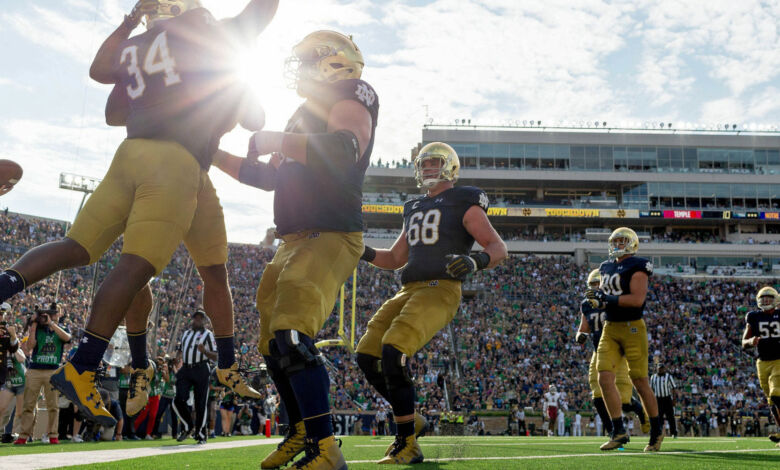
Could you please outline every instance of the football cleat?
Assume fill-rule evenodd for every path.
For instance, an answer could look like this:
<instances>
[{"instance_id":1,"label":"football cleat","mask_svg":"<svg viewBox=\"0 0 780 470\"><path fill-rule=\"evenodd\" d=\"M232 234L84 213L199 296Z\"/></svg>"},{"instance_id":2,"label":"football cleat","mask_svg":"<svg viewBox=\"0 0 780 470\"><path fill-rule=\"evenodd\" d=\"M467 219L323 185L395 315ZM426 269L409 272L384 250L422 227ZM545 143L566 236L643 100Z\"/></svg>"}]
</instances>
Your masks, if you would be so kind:
<instances>
[{"instance_id":1,"label":"football cleat","mask_svg":"<svg viewBox=\"0 0 780 470\"><path fill-rule=\"evenodd\" d=\"M768 436L771 441L775 443L780 443L780 433L773 433Z\"/></svg>"},{"instance_id":2,"label":"football cleat","mask_svg":"<svg viewBox=\"0 0 780 470\"><path fill-rule=\"evenodd\" d=\"M299 454L304 451L305 445L304 439L305 437L305 429L303 421L299 421L293 425L289 426L287 434L282 442L278 445L276 449L263 460L261 464L261 469L272 469L284 466L290 462Z\"/></svg>"},{"instance_id":3,"label":"football cleat","mask_svg":"<svg viewBox=\"0 0 780 470\"><path fill-rule=\"evenodd\" d=\"M648 444L644 449L644 452L656 452L660 451L662 442L663 442L664 437L663 433L658 436L651 436L650 440Z\"/></svg>"},{"instance_id":4,"label":"football cleat","mask_svg":"<svg viewBox=\"0 0 780 470\"><path fill-rule=\"evenodd\" d=\"M190 431L181 430L176 439L178 443L179 442L182 442L186 440L189 437Z\"/></svg>"},{"instance_id":5,"label":"football cleat","mask_svg":"<svg viewBox=\"0 0 780 470\"><path fill-rule=\"evenodd\" d=\"M118 423L104 405L100 394L96 387L95 378L95 371L86 370L80 375L69 360L56 370L50 379L50 384L73 403L82 412L90 419L105 427L112 427Z\"/></svg>"},{"instance_id":6,"label":"football cleat","mask_svg":"<svg viewBox=\"0 0 780 470\"><path fill-rule=\"evenodd\" d=\"M393 443L391 452L376 463L381 464L387 464L406 465L419 463L423 462L424 457L421 449L414 436L396 436L395 442Z\"/></svg>"},{"instance_id":7,"label":"football cleat","mask_svg":"<svg viewBox=\"0 0 780 470\"><path fill-rule=\"evenodd\" d=\"M303 470L347 470L347 465L340 449L341 441L336 440L334 436L330 436L318 441L311 438L305 438L305 449L306 455L294 464L292 468Z\"/></svg>"},{"instance_id":8,"label":"football cleat","mask_svg":"<svg viewBox=\"0 0 780 470\"><path fill-rule=\"evenodd\" d=\"M422 415L415 411L414 416L414 426L415 438L417 439L425 435L429 428L429 425L427 421ZM386 450L384 455L386 456L390 454L394 447L395 443L391 443Z\"/></svg>"},{"instance_id":9,"label":"football cleat","mask_svg":"<svg viewBox=\"0 0 780 470\"><path fill-rule=\"evenodd\" d=\"M148 367L145 369L133 369L131 375L128 396L126 403L126 412L128 416L135 416L142 411L148 401L151 387L151 383L154 377L156 367L154 361L148 361Z\"/></svg>"},{"instance_id":10,"label":"football cleat","mask_svg":"<svg viewBox=\"0 0 780 470\"><path fill-rule=\"evenodd\" d=\"M628 434L624 434L616 435L612 437L608 442L600 446L600 450L605 451L613 450L619 448L621 448L630 441Z\"/></svg>"},{"instance_id":11,"label":"football cleat","mask_svg":"<svg viewBox=\"0 0 780 470\"><path fill-rule=\"evenodd\" d=\"M259 392L250 386L245 378L239 373L238 364L234 362L228 369L217 369L216 372L217 377L220 383L228 387L235 393L242 397L248 398L259 399L261 396Z\"/></svg>"}]
</instances>

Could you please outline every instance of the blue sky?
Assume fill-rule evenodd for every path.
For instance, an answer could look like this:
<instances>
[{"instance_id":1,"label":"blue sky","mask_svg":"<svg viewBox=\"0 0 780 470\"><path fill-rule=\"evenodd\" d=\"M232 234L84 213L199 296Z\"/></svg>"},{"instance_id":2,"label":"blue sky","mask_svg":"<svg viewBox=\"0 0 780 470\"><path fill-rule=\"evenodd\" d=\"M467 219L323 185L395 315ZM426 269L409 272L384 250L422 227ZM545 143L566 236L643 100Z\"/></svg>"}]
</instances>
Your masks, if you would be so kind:
<instances>
[{"instance_id":1,"label":"blue sky","mask_svg":"<svg viewBox=\"0 0 780 470\"><path fill-rule=\"evenodd\" d=\"M400 1L281 0L276 19L242 60L267 112L267 129L280 129L300 101L282 80L282 63L296 41L312 30L327 28L352 34L366 57L364 77L378 92L381 104L374 159L390 160L406 157L420 139L420 130L427 117L445 123L465 116L483 124L509 119L562 120L651 121L702 123L780 123L780 1L671 0L603 1L432 0ZM26 175L12 192L2 197L0 208L72 221L80 200L78 194L56 188L60 171L102 177L125 132L103 124L103 107L110 88L90 82L86 73L98 46L136 2L132 0L4 0L0 23L0 157L20 162ZM271 194L239 185L215 169L210 172L224 205L230 241L258 242L272 222ZM235 15L245 6L245 0L204 0L217 18ZM245 150L248 133L238 129L224 137L222 147L239 155Z\"/></svg>"}]
</instances>

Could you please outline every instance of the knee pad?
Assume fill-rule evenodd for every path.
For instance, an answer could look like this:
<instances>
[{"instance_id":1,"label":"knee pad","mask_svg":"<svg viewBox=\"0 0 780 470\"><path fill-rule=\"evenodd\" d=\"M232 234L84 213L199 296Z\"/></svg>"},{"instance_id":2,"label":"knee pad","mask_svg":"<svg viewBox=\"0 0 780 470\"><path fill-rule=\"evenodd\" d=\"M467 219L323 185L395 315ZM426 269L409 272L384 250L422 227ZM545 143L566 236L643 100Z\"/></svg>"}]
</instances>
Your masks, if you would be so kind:
<instances>
[{"instance_id":1,"label":"knee pad","mask_svg":"<svg viewBox=\"0 0 780 470\"><path fill-rule=\"evenodd\" d=\"M361 353L356 353L356 361L359 367L371 384L373 380L383 380L382 369L382 360L373 356Z\"/></svg>"},{"instance_id":2,"label":"knee pad","mask_svg":"<svg viewBox=\"0 0 780 470\"><path fill-rule=\"evenodd\" d=\"M295 374L307 368L315 368L324 365L324 359L314 344L313 340L306 335L294 330L279 330L274 333L275 337L272 341L279 353L278 361L280 369L284 371L288 376Z\"/></svg>"},{"instance_id":3,"label":"knee pad","mask_svg":"<svg viewBox=\"0 0 780 470\"><path fill-rule=\"evenodd\" d=\"M413 382L408 369L408 357L391 345L383 345L381 365L383 374L385 378L387 385L390 390L407 386L413 386Z\"/></svg>"}]
</instances>

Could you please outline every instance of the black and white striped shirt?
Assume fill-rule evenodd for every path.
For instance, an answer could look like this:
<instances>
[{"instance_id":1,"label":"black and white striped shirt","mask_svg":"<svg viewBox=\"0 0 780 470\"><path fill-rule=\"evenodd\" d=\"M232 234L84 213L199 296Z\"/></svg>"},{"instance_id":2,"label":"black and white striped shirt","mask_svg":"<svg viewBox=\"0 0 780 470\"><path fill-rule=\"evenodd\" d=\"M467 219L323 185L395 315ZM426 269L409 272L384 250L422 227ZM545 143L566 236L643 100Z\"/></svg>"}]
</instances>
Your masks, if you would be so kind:
<instances>
[{"instance_id":1,"label":"black and white striped shirt","mask_svg":"<svg viewBox=\"0 0 780 470\"><path fill-rule=\"evenodd\" d=\"M198 344L203 344L206 350L210 352L216 352L216 343L213 333L207 329L197 331L190 329L183 333L179 348L182 354L183 365L193 365L208 360L208 357L198 349Z\"/></svg>"},{"instance_id":2,"label":"black and white striped shirt","mask_svg":"<svg viewBox=\"0 0 780 470\"><path fill-rule=\"evenodd\" d=\"M651 387L656 397L667 397L671 396L672 391L676 386L676 385L671 375L667 372L666 374L659 376L657 373L652 375L650 381Z\"/></svg>"}]
</instances>

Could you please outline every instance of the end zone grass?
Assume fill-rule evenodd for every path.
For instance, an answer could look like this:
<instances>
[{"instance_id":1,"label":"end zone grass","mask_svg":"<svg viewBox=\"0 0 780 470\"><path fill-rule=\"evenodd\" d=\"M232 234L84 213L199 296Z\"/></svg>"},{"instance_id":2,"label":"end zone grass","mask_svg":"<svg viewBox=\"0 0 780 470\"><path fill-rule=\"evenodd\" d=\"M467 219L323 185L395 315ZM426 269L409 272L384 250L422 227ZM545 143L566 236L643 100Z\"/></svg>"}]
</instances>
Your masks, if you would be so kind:
<instances>
[{"instance_id":1,"label":"end zone grass","mask_svg":"<svg viewBox=\"0 0 780 470\"><path fill-rule=\"evenodd\" d=\"M766 438L693 438L665 439L661 454L646 454L641 451L646 443L645 437L634 437L625 450L606 453L597 449L605 438L530 438L508 437L432 437L419 440L427 462L409 468L458 470L473 469L497 470L502 469L626 469L702 469L757 469L780 468L780 450ZM99 449L126 448L128 460L85 466L63 467L70 469L248 469L257 470L259 463L273 447L273 443L248 447L220 450L206 450L132 459L133 447L164 447L172 450L176 441L94 444ZM342 449L351 470L377 468L374 462L382 457L384 450L392 439L385 437L344 437ZM62 464L76 464L68 461L67 451L87 451L86 445L64 445L59 448L35 446L23 450L59 451ZM8 448L2 448L0 455L9 455ZM226 439L214 439L213 443L226 442Z\"/></svg>"}]
</instances>

